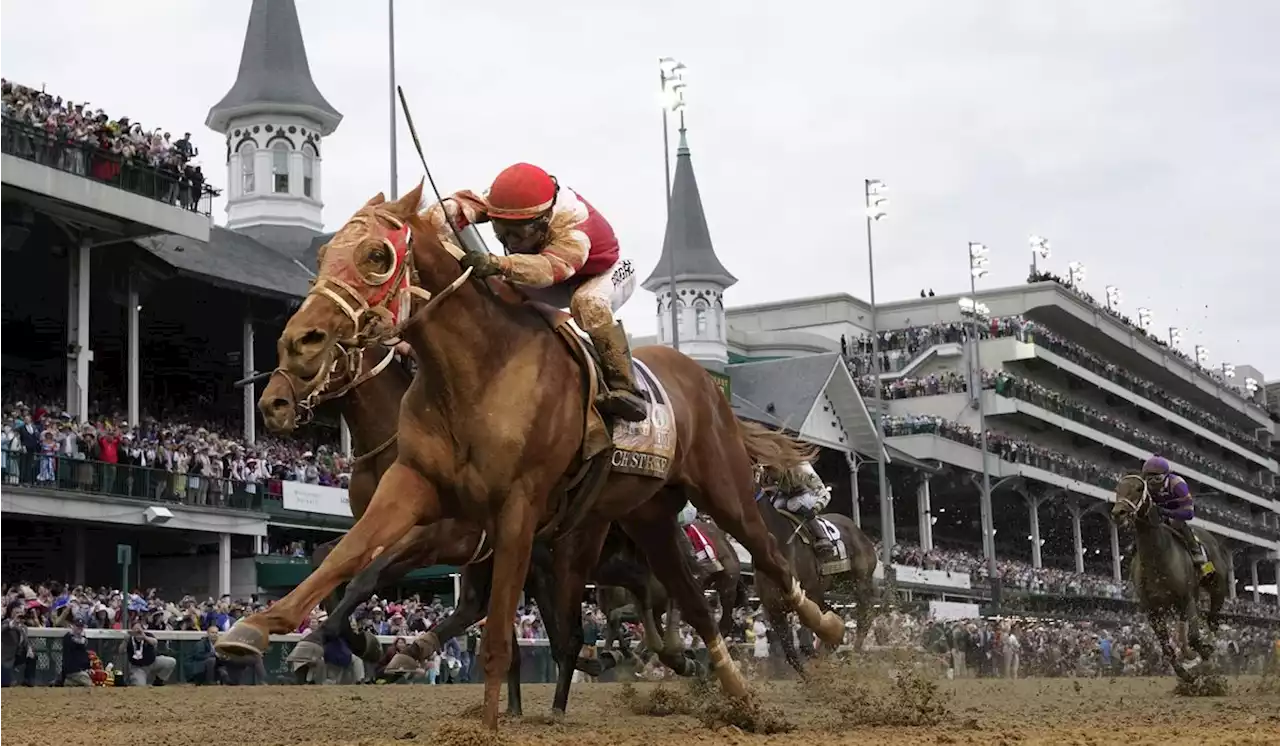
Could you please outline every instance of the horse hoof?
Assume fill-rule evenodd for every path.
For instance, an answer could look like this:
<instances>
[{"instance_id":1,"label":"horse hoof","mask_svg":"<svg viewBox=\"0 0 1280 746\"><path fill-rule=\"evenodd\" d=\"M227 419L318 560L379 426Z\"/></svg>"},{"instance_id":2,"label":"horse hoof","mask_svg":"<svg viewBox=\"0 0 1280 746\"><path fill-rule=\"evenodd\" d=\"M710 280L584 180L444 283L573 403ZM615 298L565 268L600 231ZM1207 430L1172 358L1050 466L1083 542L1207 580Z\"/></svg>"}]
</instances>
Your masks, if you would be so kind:
<instances>
[{"instance_id":1,"label":"horse hoof","mask_svg":"<svg viewBox=\"0 0 1280 746\"><path fill-rule=\"evenodd\" d=\"M411 656L401 653L397 653L390 661L383 671L389 674L412 674L421 668L419 661Z\"/></svg>"},{"instance_id":2,"label":"horse hoof","mask_svg":"<svg viewBox=\"0 0 1280 746\"><path fill-rule=\"evenodd\" d=\"M269 634L264 630L242 620L234 625L230 630L220 635L214 649L225 656L237 659L260 657L264 655L269 645Z\"/></svg>"},{"instance_id":3,"label":"horse hoof","mask_svg":"<svg viewBox=\"0 0 1280 746\"><path fill-rule=\"evenodd\" d=\"M621 656L618 652L611 650L600 651L598 662L602 672L616 667L621 661ZM592 674L597 676L600 674Z\"/></svg>"},{"instance_id":4,"label":"horse hoof","mask_svg":"<svg viewBox=\"0 0 1280 746\"><path fill-rule=\"evenodd\" d=\"M837 647L844 641L845 629L843 619L833 612L827 611L822 614L819 627L815 632L823 643L832 647Z\"/></svg>"},{"instance_id":5,"label":"horse hoof","mask_svg":"<svg viewBox=\"0 0 1280 746\"><path fill-rule=\"evenodd\" d=\"M580 658L576 668L587 676L598 677L604 669L604 666L600 660L596 660Z\"/></svg>"}]
</instances>

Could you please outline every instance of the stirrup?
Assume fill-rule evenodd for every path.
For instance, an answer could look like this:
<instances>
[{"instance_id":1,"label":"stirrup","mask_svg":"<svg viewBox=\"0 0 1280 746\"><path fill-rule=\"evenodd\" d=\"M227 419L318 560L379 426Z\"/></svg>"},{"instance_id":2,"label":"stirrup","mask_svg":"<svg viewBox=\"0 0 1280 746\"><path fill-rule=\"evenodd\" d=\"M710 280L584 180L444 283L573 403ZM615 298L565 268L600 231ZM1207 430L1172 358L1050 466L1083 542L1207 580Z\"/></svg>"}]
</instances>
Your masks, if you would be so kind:
<instances>
[{"instance_id":1,"label":"stirrup","mask_svg":"<svg viewBox=\"0 0 1280 746\"><path fill-rule=\"evenodd\" d=\"M624 389L612 389L598 396L596 403L597 408L603 415L615 417L631 422L643 422L648 416L648 406L644 399L635 393Z\"/></svg>"}]
</instances>

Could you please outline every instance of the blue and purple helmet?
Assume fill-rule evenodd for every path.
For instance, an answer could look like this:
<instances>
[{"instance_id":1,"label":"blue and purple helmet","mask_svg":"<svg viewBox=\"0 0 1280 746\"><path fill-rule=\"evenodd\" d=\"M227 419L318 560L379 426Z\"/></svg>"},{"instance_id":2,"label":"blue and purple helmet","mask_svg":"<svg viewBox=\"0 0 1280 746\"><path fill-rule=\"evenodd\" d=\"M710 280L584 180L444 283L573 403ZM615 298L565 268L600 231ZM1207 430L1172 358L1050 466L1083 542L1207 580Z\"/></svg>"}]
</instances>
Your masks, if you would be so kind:
<instances>
[{"instance_id":1,"label":"blue and purple helmet","mask_svg":"<svg viewBox=\"0 0 1280 746\"><path fill-rule=\"evenodd\" d=\"M1146 460L1142 468L1143 474L1150 475L1168 475L1171 471L1171 466L1165 457L1154 455Z\"/></svg>"}]
</instances>

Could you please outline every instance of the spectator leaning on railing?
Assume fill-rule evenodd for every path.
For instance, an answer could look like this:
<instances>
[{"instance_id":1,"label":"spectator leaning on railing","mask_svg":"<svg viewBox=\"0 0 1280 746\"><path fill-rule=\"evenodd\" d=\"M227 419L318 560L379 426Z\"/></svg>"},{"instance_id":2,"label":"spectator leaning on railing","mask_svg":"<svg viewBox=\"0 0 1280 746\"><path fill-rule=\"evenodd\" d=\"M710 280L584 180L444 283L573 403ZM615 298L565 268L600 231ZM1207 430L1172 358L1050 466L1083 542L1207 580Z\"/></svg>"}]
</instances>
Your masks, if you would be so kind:
<instances>
[{"instance_id":1,"label":"spectator leaning on railing","mask_svg":"<svg viewBox=\"0 0 1280 746\"><path fill-rule=\"evenodd\" d=\"M201 167L191 162L198 153L186 132L180 140L172 141L170 133L157 129L148 133L139 123L131 123L127 116L114 121L100 108L95 110L86 102L76 103L5 80L0 82L0 105L6 127L4 151L73 173L122 185L134 192L151 192L147 196L198 211L204 196L215 192L207 186ZM149 182L144 176L151 170L163 178Z\"/></svg>"}]
</instances>

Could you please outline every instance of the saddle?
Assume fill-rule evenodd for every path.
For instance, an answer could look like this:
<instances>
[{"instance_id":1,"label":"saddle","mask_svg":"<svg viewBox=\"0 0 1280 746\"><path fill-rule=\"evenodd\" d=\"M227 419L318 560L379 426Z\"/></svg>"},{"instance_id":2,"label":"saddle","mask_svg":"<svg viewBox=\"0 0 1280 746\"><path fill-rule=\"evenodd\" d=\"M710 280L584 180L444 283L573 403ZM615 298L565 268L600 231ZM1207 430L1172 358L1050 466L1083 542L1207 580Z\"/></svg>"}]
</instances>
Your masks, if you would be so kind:
<instances>
[{"instance_id":1,"label":"saddle","mask_svg":"<svg viewBox=\"0 0 1280 746\"><path fill-rule=\"evenodd\" d=\"M633 361L640 393L649 406L649 416L642 422L609 422L594 406L604 385L604 374L596 349L573 325L571 315L560 309L525 297L521 302L536 312L565 344L586 375L582 394L585 414L581 448L576 471L564 479L552 497L557 507L552 519L536 534L541 540L564 534L576 529L594 505L610 474L616 472L666 480L675 450L676 431L669 398L660 381L638 360Z\"/></svg>"},{"instance_id":2,"label":"saddle","mask_svg":"<svg viewBox=\"0 0 1280 746\"><path fill-rule=\"evenodd\" d=\"M828 538L831 539L835 554L835 558L819 563L819 573L824 576L837 574L849 571L852 565L848 553L848 549L839 537L838 532L830 531L833 527L824 519L818 516L817 521L829 530ZM774 509L795 526L790 539L798 538L802 544L812 547L816 538L809 527L808 518L783 509Z\"/></svg>"}]
</instances>

